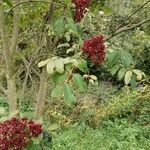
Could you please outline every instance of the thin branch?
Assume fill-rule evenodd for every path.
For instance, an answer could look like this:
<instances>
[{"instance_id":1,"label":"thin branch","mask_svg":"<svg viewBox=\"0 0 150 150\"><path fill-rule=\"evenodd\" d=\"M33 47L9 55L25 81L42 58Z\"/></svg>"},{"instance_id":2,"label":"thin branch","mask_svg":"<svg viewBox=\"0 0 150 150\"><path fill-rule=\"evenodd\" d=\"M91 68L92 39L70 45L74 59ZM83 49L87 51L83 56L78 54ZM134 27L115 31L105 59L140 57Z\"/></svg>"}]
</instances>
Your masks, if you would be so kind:
<instances>
[{"instance_id":1,"label":"thin branch","mask_svg":"<svg viewBox=\"0 0 150 150\"><path fill-rule=\"evenodd\" d=\"M0 90L6 95L7 95L7 89L5 89L1 84L0 86Z\"/></svg>"},{"instance_id":2,"label":"thin branch","mask_svg":"<svg viewBox=\"0 0 150 150\"><path fill-rule=\"evenodd\" d=\"M126 26L121 28L116 31L115 35L116 35L122 32L133 29L142 25L150 21L150 18L147 19L142 21L136 24L134 24L130 26Z\"/></svg>"},{"instance_id":3,"label":"thin branch","mask_svg":"<svg viewBox=\"0 0 150 150\"><path fill-rule=\"evenodd\" d=\"M131 30L140 26L146 23L150 22L150 18L146 19L136 24L133 24L129 26L128 25L118 29L115 33L105 38L104 41L106 41L121 33L125 31Z\"/></svg>"},{"instance_id":4,"label":"thin branch","mask_svg":"<svg viewBox=\"0 0 150 150\"><path fill-rule=\"evenodd\" d=\"M144 7L149 3L150 3L150 0L149 0L146 2L132 13L133 14L129 15L129 17L122 22L119 26L120 27L116 27L118 28L113 32L115 32L124 25L125 22L127 21L134 15Z\"/></svg>"},{"instance_id":5,"label":"thin branch","mask_svg":"<svg viewBox=\"0 0 150 150\"><path fill-rule=\"evenodd\" d=\"M7 19L9 15L10 15L13 9L23 4L32 3L51 3L49 1L39 0L26 0L28 1L24 1L17 4L10 9L6 17L4 18ZM55 2L53 3L59 6L65 6L59 3Z\"/></svg>"}]
</instances>

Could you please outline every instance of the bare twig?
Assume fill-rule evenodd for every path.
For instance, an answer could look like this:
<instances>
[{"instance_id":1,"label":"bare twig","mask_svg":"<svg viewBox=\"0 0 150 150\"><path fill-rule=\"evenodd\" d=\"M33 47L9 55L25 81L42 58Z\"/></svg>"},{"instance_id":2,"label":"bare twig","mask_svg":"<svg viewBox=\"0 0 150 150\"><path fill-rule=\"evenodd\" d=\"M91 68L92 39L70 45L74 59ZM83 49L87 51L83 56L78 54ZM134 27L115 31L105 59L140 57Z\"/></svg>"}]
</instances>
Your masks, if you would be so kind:
<instances>
[{"instance_id":1,"label":"bare twig","mask_svg":"<svg viewBox=\"0 0 150 150\"><path fill-rule=\"evenodd\" d=\"M105 38L104 41L106 41L121 33L125 31L131 30L144 24L150 22L150 18L149 18L147 19L146 19L136 24L133 24L129 26L128 25L120 28L113 34Z\"/></svg>"},{"instance_id":2,"label":"bare twig","mask_svg":"<svg viewBox=\"0 0 150 150\"><path fill-rule=\"evenodd\" d=\"M114 32L115 32L123 26L126 21L127 21L134 15L144 7L149 3L150 3L150 0L149 0L146 2L132 13L133 14L129 15L129 17L122 22L117 28Z\"/></svg>"}]
</instances>

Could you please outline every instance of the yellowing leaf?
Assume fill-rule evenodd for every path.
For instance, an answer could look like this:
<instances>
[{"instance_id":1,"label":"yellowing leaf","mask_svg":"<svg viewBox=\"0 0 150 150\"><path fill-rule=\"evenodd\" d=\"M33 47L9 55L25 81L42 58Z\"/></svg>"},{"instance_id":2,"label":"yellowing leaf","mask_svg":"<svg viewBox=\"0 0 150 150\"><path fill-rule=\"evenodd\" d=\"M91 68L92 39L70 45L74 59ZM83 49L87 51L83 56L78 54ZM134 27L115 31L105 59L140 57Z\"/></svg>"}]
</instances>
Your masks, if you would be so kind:
<instances>
[{"instance_id":1,"label":"yellowing leaf","mask_svg":"<svg viewBox=\"0 0 150 150\"><path fill-rule=\"evenodd\" d=\"M45 66L50 60L51 59L47 59L47 60L39 62L38 65L39 68Z\"/></svg>"},{"instance_id":2,"label":"yellowing leaf","mask_svg":"<svg viewBox=\"0 0 150 150\"><path fill-rule=\"evenodd\" d=\"M133 69L133 72L138 75L139 74L141 73L141 70L135 69Z\"/></svg>"},{"instance_id":3,"label":"yellowing leaf","mask_svg":"<svg viewBox=\"0 0 150 150\"><path fill-rule=\"evenodd\" d=\"M75 59L71 59L70 62L71 64L72 62L73 66L77 67L78 65L78 61Z\"/></svg>"},{"instance_id":4,"label":"yellowing leaf","mask_svg":"<svg viewBox=\"0 0 150 150\"><path fill-rule=\"evenodd\" d=\"M61 74L65 73L64 72L64 63L62 58L55 60L54 64L55 62L55 65L56 71Z\"/></svg>"},{"instance_id":5,"label":"yellowing leaf","mask_svg":"<svg viewBox=\"0 0 150 150\"><path fill-rule=\"evenodd\" d=\"M66 54L70 54L69 53L74 51L76 49L70 48L66 51Z\"/></svg>"},{"instance_id":6,"label":"yellowing leaf","mask_svg":"<svg viewBox=\"0 0 150 150\"><path fill-rule=\"evenodd\" d=\"M133 72L131 71L127 71L125 75L125 84L128 85L130 83Z\"/></svg>"},{"instance_id":7,"label":"yellowing leaf","mask_svg":"<svg viewBox=\"0 0 150 150\"><path fill-rule=\"evenodd\" d=\"M97 81L97 77L94 75L90 75L90 78L94 80L95 81Z\"/></svg>"},{"instance_id":8,"label":"yellowing leaf","mask_svg":"<svg viewBox=\"0 0 150 150\"><path fill-rule=\"evenodd\" d=\"M68 57L69 58L64 58L63 61L64 64L68 64L70 62L70 58Z\"/></svg>"},{"instance_id":9,"label":"yellowing leaf","mask_svg":"<svg viewBox=\"0 0 150 150\"><path fill-rule=\"evenodd\" d=\"M143 76L145 76L144 72L140 71L142 70L134 69L133 71L137 76L137 80L141 81L139 80L141 80Z\"/></svg>"},{"instance_id":10,"label":"yellowing leaf","mask_svg":"<svg viewBox=\"0 0 150 150\"><path fill-rule=\"evenodd\" d=\"M47 63L47 73L52 75L54 72L55 65L53 61L51 61Z\"/></svg>"},{"instance_id":11,"label":"yellowing leaf","mask_svg":"<svg viewBox=\"0 0 150 150\"><path fill-rule=\"evenodd\" d=\"M90 82L93 86L94 84L95 83L93 79L89 79L89 84Z\"/></svg>"},{"instance_id":12,"label":"yellowing leaf","mask_svg":"<svg viewBox=\"0 0 150 150\"><path fill-rule=\"evenodd\" d=\"M70 44L68 43L64 43L59 45L58 44L57 48L66 47L70 47Z\"/></svg>"},{"instance_id":13,"label":"yellowing leaf","mask_svg":"<svg viewBox=\"0 0 150 150\"><path fill-rule=\"evenodd\" d=\"M53 61L58 59L59 58L55 56L50 59Z\"/></svg>"}]
</instances>

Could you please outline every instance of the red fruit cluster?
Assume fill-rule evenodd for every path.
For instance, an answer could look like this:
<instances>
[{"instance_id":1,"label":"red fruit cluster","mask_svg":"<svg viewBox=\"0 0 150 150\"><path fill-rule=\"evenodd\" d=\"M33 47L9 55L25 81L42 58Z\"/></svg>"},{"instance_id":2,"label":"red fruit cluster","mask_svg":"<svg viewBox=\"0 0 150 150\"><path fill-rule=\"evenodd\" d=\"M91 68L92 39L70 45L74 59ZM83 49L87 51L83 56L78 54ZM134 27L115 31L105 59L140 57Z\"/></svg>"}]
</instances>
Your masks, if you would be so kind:
<instances>
[{"instance_id":1,"label":"red fruit cluster","mask_svg":"<svg viewBox=\"0 0 150 150\"><path fill-rule=\"evenodd\" d=\"M13 118L10 120L5 121L1 123L0 124L0 150L10 150L8 149L15 150L21 150L27 146L30 143L31 139L31 138L36 137L42 133L43 132L42 127L40 124L33 122L33 121L26 118L19 119L17 118Z\"/></svg>"},{"instance_id":2,"label":"red fruit cluster","mask_svg":"<svg viewBox=\"0 0 150 150\"><path fill-rule=\"evenodd\" d=\"M87 57L93 62L97 64L100 64L104 62L105 60L105 51L104 38L101 34L100 36L95 36L92 38L84 41L84 43L82 47L82 50Z\"/></svg>"},{"instance_id":3,"label":"red fruit cluster","mask_svg":"<svg viewBox=\"0 0 150 150\"><path fill-rule=\"evenodd\" d=\"M80 22L82 18L83 18L86 11L86 8L88 8L90 4L90 1L92 0L73 0L71 1L75 4L75 8L74 19L76 22Z\"/></svg>"}]
</instances>

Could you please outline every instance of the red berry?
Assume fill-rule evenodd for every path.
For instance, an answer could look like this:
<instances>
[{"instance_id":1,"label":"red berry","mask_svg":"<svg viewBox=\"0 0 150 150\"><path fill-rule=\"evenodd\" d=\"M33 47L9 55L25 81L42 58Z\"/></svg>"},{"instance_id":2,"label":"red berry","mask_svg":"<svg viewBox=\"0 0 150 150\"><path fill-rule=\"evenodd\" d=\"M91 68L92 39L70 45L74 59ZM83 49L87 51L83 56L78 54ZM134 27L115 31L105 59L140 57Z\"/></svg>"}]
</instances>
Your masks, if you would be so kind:
<instances>
[{"instance_id":1,"label":"red berry","mask_svg":"<svg viewBox=\"0 0 150 150\"><path fill-rule=\"evenodd\" d=\"M72 1L75 5L74 19L76 22L80 22L82 18L83 18L86 11L86 7L87 9L90 5L90 1L92 0L72 0Z\"/></svg>"},{"instance_id":2,"label":"red berry","mask_svg":"<svg viewBox=\"0 0 150 150\"><path fill-rule=\"evenodd\" d=\"M42 127L40 124L33 122L33 121L26 118L18 119L20 118L13 118L10 120L5 121L1 123L0 124L0 150L6 150L10 149L17 150L21 150L27 146L31 140L32 137L36 137L42 133L43 132Z\"/></svg>"},{"instance_id":3,"label":"red berry","mask_svg":"<svg viewBox=\"0 0 150 150\"><path fill-rule=\"evenodd\" d=\"M99 36L95 36L91 39L85 40L83 45L82 48L83 53L93 62L97 64L100 64L104 62L105 60L105 50L104 39L103 41L104 37L101 35Z\"/></svg>"}]
</instances>

